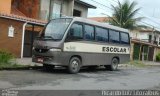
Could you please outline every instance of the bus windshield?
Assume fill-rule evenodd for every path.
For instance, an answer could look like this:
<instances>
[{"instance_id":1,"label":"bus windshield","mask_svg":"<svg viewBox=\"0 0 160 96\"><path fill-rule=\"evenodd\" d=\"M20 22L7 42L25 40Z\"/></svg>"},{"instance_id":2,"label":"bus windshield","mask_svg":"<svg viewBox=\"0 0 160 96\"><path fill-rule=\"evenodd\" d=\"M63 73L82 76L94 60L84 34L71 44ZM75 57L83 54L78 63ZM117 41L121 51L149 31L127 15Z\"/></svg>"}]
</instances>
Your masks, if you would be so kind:
<instances>
[{"instance_id":1,"label":"bus windshield","mask_svg":"<svg viewBox=\"0 0 160 96\"><path fill-rule=\"evenodd\" d=\"M41 37L45 38L43 39L52 40L62 40L64 34L69 25L72 20L73 19L68 19L64 18L66 19L57 19L51 20L43 31L43 34L42 32Z\"/></svg>"}]
</instances>

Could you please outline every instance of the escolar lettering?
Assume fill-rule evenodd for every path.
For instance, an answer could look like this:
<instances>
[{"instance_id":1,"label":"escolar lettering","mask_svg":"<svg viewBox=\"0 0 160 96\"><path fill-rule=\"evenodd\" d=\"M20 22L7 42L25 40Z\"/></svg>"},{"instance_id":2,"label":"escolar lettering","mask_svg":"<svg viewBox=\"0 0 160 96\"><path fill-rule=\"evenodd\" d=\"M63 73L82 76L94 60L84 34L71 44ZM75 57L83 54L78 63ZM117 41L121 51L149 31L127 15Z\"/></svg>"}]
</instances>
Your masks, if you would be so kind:
<instances>
[{"instance_id":1,"label":"escolar lettering","mask_svg":"<svg viewBox=\"0 0 160 96\"><path fill-rule=\"evenodd\" d=\"M103 47L102 50L104 52L113 52L122 53L126 53L126 48L122 48L112 47Z\"/></svg>"}]
</instances>

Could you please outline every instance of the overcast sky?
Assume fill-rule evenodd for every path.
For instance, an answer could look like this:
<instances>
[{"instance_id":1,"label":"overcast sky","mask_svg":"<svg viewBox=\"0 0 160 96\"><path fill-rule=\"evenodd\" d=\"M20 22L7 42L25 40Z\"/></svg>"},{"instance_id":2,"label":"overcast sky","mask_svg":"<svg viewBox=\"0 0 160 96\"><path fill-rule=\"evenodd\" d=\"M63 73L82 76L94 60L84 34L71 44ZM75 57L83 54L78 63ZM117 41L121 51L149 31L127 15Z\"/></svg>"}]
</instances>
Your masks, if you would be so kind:
<instances>
[{"instance_id":1,"label":"overcast sky","mask_svg":"<svg viewBox=\"0 0 160 96\"><path fill-rule=\"evenodd\" d=\"M138 3L137 6L137 8L141 8L142 9L138 12L141 13L137 16L145 17L147 18L143 20L143 21L156 27L158 27L159 30L160 28L160 0L129 0L130 2L135 1ZM91 17L100 17L104 16L109 15L111 16L112 14L112 10L109 8L111 8L111 4L115 6L117 5L117 0L81 0L87 2L96 6L98 8L96 9L89 9L89 11L88 16ZM126 0L119 0L120 2L124 2ZM104 4L106 6L103 6ZM103 5L101 5L102 3ZM100 3L97 3L98 2Z\"/></svg>"}]
</instances>

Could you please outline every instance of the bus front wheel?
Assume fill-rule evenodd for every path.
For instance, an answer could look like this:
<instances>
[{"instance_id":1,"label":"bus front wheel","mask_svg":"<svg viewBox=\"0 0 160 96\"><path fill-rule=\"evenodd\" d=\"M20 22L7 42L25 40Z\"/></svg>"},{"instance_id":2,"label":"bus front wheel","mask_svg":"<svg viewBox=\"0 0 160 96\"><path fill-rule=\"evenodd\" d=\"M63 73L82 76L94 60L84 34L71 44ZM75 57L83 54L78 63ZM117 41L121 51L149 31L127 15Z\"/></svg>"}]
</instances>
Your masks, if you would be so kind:
<instances>
[{"instance_id":1,"label":"bus front wheel","mask_svg":"<svg viewBox=\"0 0 160 96\"><path fill-rule=\"evenodd\" d=\"M78 73L80 69L81 65L81 60L80 59L76 57L72 57L69 63L68 69L69 73L74 74Z\"/></svg>"},{"instance_id":2,"label":"bus front wheel","mask_svg":"<svg viewBox=\"0 0 160 96\"><path fill-rule=\"evenodd\" d=\"M111 62L111 65L107 65L104 67L108 70L112 71L116 71L118 68L119 60L117 58L113 58Z\"/></svg>"}]
</instances>

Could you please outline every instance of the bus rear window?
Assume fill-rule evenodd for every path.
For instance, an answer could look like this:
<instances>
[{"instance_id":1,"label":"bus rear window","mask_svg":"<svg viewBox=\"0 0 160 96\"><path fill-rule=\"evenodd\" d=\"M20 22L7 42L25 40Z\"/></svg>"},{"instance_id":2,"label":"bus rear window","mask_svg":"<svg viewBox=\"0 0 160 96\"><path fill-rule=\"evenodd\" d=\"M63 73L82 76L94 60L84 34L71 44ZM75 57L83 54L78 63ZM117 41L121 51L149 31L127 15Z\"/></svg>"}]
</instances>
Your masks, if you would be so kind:
<instances>
[{"instance_id":1,"label":"bus rear window","mask_svg":"<svg viewBox=\"0 0 160 96\"><path fill-rule=\"evenodd\" d=\"M125 33L121 32L121 43L124 44L129 44L129 42L130 42L128 33Z\"/></svg>"}]
</instances>

